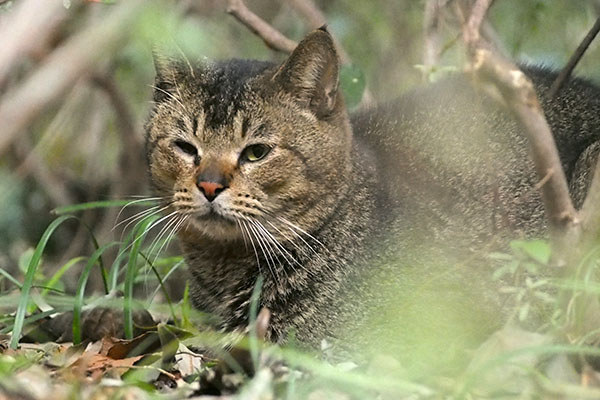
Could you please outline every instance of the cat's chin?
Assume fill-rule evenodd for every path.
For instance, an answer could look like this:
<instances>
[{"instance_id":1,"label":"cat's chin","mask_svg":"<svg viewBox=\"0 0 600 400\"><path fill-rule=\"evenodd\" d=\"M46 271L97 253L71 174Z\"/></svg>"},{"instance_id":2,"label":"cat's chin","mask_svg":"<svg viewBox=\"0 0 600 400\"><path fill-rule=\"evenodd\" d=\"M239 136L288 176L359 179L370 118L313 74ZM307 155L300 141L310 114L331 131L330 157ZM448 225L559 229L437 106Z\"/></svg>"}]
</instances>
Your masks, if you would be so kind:
<instances>
[{"instance_id":1,"label":"cat's chin","mask_svg":"<svg viewBox=\"0 0 600 400\"><path fill-rule=\"evenodd\" d=\"M203 236L206 236L212 239L221 241L238 240L242 238L242 234L238 225L235 221L216 214L212 213L200 216L195 216L188 226Z\"/></svg>"}]
</instances>

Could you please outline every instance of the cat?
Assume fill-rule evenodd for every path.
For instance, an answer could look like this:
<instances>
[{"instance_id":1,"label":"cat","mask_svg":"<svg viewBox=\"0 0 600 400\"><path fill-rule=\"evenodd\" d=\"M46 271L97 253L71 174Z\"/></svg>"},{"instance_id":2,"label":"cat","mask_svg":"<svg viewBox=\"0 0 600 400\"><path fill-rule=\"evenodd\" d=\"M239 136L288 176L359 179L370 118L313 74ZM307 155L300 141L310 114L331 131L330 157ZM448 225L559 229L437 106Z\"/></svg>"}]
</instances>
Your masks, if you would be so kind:
<instances>
[{"instance_id":1,"label":"cat","mask_svg":"<svg viewBox=\"0 0 600 400\"><path fill-rule=\"evenodd\" d=\"M445 362L478 337L498 327L503 308L492 285L487 254L517 237L544 237L546 224L527 144L514 120L493 100L473 89L464 75L457 74L434 85L412 91L394 102L348 115L339 85L340 61L330 34L323 28L309 33L282 65L264 61L232 60L198 64L158 58L154 107L147 123L147 156L152 185L158 196L164 197L188 265L193 303L198 309L219 317L222 330L235 330L247 327L251 295L260 275L263 279L258 306L268 308L272 315L266 339L284 343L292 329L298 341L308 347L318 347L324 340L349 343L369 354L393 351L404 356L412 351L421 362ZM587 190L600 136L600 89L588 81L572 78L555 100L543 97L557 74L544 69L524 66L524 72L533 80L552 128L575 201L580 204Z\"/></svg>"}]
</instances>

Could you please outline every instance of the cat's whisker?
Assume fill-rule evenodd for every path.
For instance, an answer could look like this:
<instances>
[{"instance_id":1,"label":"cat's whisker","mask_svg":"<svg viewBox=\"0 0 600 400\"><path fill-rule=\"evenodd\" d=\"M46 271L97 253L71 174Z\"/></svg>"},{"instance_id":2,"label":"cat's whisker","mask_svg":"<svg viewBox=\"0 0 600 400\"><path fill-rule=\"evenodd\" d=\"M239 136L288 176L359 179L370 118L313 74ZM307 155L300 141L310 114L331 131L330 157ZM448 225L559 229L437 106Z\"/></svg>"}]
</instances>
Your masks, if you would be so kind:
<instances>
[{"instance_id":1,"label":"cat's whisker","mask_svg":"<svg viewBox=\"0 0 600 400\"><path fill-rule=\"evenodd\" d=\"M300 246L293 240L273 224L269 221L265 221L280 234L300 252L306 255L311 255L305 249ZM307 268L300 262L280 243L277 240L276 242L281 250L279 251L285 251L285 253L289 255L294 264L298 266L309 274L311 275L315 275L315 272ZM318 258L324 262L325 261L320 258L317 253L317 258ZM273 239L271 239L275 241L275 239L271 233L269 232ZM289 262L288 258L285 259Z\"/></svg>"},{"instance_id":2,"label":"cat's whisker","mask_svg":"<svg viewBox=\"0 0 600 400\"><path fill-rule=\"evenodd\" d=\"M121 238L127 230L130 225L144 218L150 217L154 215L158 214L167 209L170 206L168 205L161 208L158 208L161 206L156 206L146 210L140 212L131 217L130 217L113 227L113 230L125 222L129 221L125 226L122 233Z\"/></svg>"},{"instance_id":3,"label":"cat's whisker","mask_svg":"<svg viewBox=\"0 0 600 400\"><path fill-rule=\"evenodd\" d=\"M299 251L306 255L311 255L317 258L327 270L333 273L334 271L332 267L329 264L304 237L297 232L291 225L287 225L289 231L296 237L309 249L312 254L306 252L308 251L302 247L298 247ZM328 251L328 249L319 241L315 239L311 234L307 234L323 247L324 251ZM291 241L293 244L294 242L292 239Z\"/></svg>"},{"instance_id":4,"label":"cat's whisker","mask_svg":"<svg viewBox=\"0 0 600 400\"><path fill-rule=\"evenodd\" d=\"M133 246L136 241L149 232L155 227L167 219L171 217L175 214L177 214L177 211L173 211L173 212L155 221L141 233L131 241L131 243L122 251L125 252L128 250Z\"/></svg>"},{"instance_id":5,"label":"cat's whisker","mask_svg":"<svg viewBox=\"0 0 600 400\"><path fill-rule=\"evenodd\" d=\"M273 242L269 236L270 234L264 227L261 223L256 220L249 220L257 229L264 241L266 247L268 247L270 251L271 258L272 262L273 260L273 255L278 262L281 269L287 276L287 272L280 259L277 255L277 250L276 252L277 247L273 248ZM275 269L275 263L273 262L273 265ZM277 244L275 241L275 245Z\"/></svg>"},{"instance_id":6,"label":"cat's whisker","mask_svg":"<svg viewBox=\"0 0 600 400\"><path fill-rule=\"evenodd\" d=\"M122 221L117 223L118 219L119 219L120 213L119 214L115 220L115 224L112 229L113 231L121 225L133 219L139 219L138 217L145 215L146 213L150 213L159 208L160 208L160 205L156 205L158 206L153 206L147 209L141 211L127 218Z\"/></svg>"},{"instance_id":7,"label":"cat's whisker","mask_svg":"<svg viewBox=\"0 0 600 400\"><path fill-rule=\"evenodd\" d=\"M264 241L264 239L260 232L255 227L252 220L248 220L249 224L249 228L254 232L258 244L263 254L268 267L272 275L276 282L278 282L278 275L276 272L276 266L271 254Z\"/></svg>"},{"instance_id":8,"label":"cat's whisker","mask_svg":"<svg viewBox=\"0 0 600 400\"><path fill-rule=\"evenodd\" d=\"M175 225L181 215L176 215L168 221L151 243L149 247L148 245L149 251L145 254L147 255L146 259L149 265L153 266L155 263L164 246L170 239L169 234L159 249L156 253L152 261L150 261L155 247L160 241L163 235L168 231L170 226ZM144 284L147 289L147 282L148 274L145 274L144 279ZM145 271L149 272L148 270Z\"/></svg>"},{"instance_id":9,"label":"cat's whisker","mask_svg":"<svg viewBox=\"0 0 600 400\"><path fill-rule=\"evenodd\" d=\"M168 221L161 229L157 235L152 241L148 247L149 250L146 253L146 259L149 264L153 265L156 260L156 256L150 264L150 258L152 255L155 246L159 243L162 236L167 230L170 225L176 220L178 216L176 215ZM144 274L144 284L147 291L147 283L148 273Z\"/></svg>"},{"instance_id":10,"label":"cat's whisker","mask_svg":"<svg viewBox=\"0 0 600 400\"><path fill-rule=\"evenodd\" d=\"M292 234L303 242L316 256L320 258L319 253L315 249L303 236L304 235L308 236L309 238L313 240L318 244L327 252L327 247L312 235L303 230L292 223L281 217L277 217L280 221L284 223ZM321 259L323 262L322 258Z\"/></svg>"},{"instance_id":11,"label":"cat's whisker","mask_svg":"<svg viewBox=\"0 0 600 400\"><path fill-rule=\"evenodd\" d=\"M137 199L156 200L162 200L168 198L168 196L162 196L148 197L148 195L126 195L123 197L128 198Z\"/></svg>"},{"instance_id":12,"label":"cat's whisker","mask_svg":"<svg viewBox=\"0 0 600 400\"><path fill-rule=\"evenodd\" d=\"M245 229L247 233L255 255L259 272L259 273L263 274L262 273L260 262L260 259L252 236L249 230L245 220L241 220L240 222Z\"/></svg>"},{"instance_id":13,"label":"cat's whisker","mask_svg":"<svg viewBox=\"0 0 600 400\"><path fill-rule=\"evenodd\" d=\"M150 85L150 87L161 92L169 97L179 104L184 110L188 110L187 109L181 101L171 93L163 89L158 87L155 85ZM179 93L179 89L177 86L178 93L181 97L180 91Z\"/></svg>"},{"instance_id":14,"label":"cat's whisker","mask_svg":"<svg viewBox=\"0 0 600 400\"><path fill-rule=\"evenodd\" d=\"M140 198L136 200L133 200L124 205L120 210L115 219L115 223L118 221L121 215L127 207L131 206L132 205L137 204L141 202L149 201L160 200L164 199L164 197L152 197L140 196Z\"/></svg>"},{"instance_id":15,"label":"cat's whisker","mask_svg":"<svg viewBox=\"0 0 600 400\"><path fill-rule=\"evenodd\" d=\"M276 249L290 266L293 267L293 264L299 265L300 267L304 266L298 262L294 257L274 236L261 222L255 221L258 227L262 230L269 241L274 245ZM284 271L287 277L287 271L284 267ZM308 270L305 271L309 272Z\"/></svg>"},{"instance_id":16,"label":"cat's whisker","mask_svg":"<svg viewBox=\"0 0 600 400\"><path fill-rule=\"evenodd\" d=\"M284 218L280 216L277 216L277 219L286 224L292 228L308 237L313 240L324 248L326 248L327 247L316 238L312 235L293 223Z\"/></svg>"},{"instance_id":17,"label":"cat's whisker","mask_svg":"<svg viewBox=\"0 0 600 400\"><path fill-rule=\"evenodd\" d=\"M264 247L261 238L259 234L250 222L248 219L249 224L248 227L250 231L254 233L256 240L257 238L257 243L259 246L263 254L268 267L272 277L274 278L275 282L277 282L278 278L273 269L275 267L271 265L271 264Z\"/></svg>"},{"instance_id":18,"label":"cat's whisker","mask_svg":"<svg viewBox=\"0 0 600 400\"><path fill-rule=\"evenodd\" d=\"M182 216L178 216L178 218L176 218L176 222L163 243L157 252L154 257L153 263L155 263L161 253L162 253L163 249L165 250L169 247L168 246L173 238L177 233L179 229L183 224L189 217L189 215L186 215ZM167 246L166 248L164 247Z\"/></svg>"},{"instance_id":19,"label":"cat's whisker","mask_svg":"<svg viewBox=\"0 0 600 400\"><path fill-rule=\"evenodd\" d=\"M179 219L180 215L176 214L163 226L157 235L153 240L149 248L148 254L149 258L153 253L155 248L160 242L163 236L168 232L170 228L176 225ZM156 254L160 253L160 249ZM156 260L156 256L154 260ZM161 247L162 250L162 244Z\"/></svg>"},{"instance_id":20,"label":"cat's whisker","mask_svg":"<svg viewBox=\"0 0 600 400\"><path fill-rule=\"evenodd\" d=\"M242 228L239 218L235 217L234 217L237 224L240 230L244 243L245 249L248 250L248 246L246 236L244 231Z\"/></svg>"}]
</instances>

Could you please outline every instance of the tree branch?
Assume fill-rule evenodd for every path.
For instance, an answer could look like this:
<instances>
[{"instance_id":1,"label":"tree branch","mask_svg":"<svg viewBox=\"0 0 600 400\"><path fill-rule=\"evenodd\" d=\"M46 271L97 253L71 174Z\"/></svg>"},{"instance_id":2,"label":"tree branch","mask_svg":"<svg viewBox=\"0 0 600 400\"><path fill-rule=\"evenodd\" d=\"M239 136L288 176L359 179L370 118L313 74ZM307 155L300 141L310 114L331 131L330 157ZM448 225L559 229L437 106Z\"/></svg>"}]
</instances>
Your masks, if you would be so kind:
<instances>
[{"instance_id":1,"label":"tree branch","mask_svg":"<svg viewBox=\"0 0 600 400\"><path fill-rule=\"evenodd\" d=\"M593 26L584 38L566 65L553 83L547 95L550 98L555 97L569 77L576 66L594 39L600 31L600 16L598 18Z\"/></svg>"},{"instance_id":2,"label":"tree branch","mask_svg":"<svg viewBox=\"0 0 600 400\"><path fill-rule=\"evenodd\" d=\"M291 53L298 44L294 41L289 39L282 34L265 21L259 17L247 8L242 0L228 0L227 12L232 15L237 19L251 31L263 39L263 40L268 47L276 51L287 53Z\"/></svg>"},{"instance_id":3,"label":"tree branch","mask_svg":"<svg viewBox=\"0 0 600 400\"><path fill-rule=\"evenodd\" d=\"M20 4L14 12L14 16L5 24L0 26L0 35L3 43L0 55L0 88L4 85L12 68L26 56L38 52L45 47L52 34L62 22L66 19L68 14L67 10L60 1L50 1L41 3L36 0L26 0Z\"/></svg>"},{"instance_id":4,"label":"tree branch","mask_svg":"<svg viewBox=\"0 0 600 400\"><path fill-rule=\"evenodd\" d=\"M243 0L228 0L227 12L232 15L237 19L251 31L262 39L268 47L274 50L288 54L292 52L297 46L296 42L288 38L268 23L259 17L247 8ZM310 0L299 1L297 0L291 0L291 5L301 14L316 28L325 24L325 17L315 4ZM360 106L369 106L375 102L373 97L368 88L364 88ZM334 39L342 63L349 64L351 61L348 55L341 45Z\"/></svg>"},{"instance_id":5,"label":"tree branch","mask_svg":"<svg viewBox=\"0 0 600 400\"><path fill-rule=\"evenodd\" d=\"M17 134L24 128L52 102L67 92L76 80L92 72L100 61L104 59L107 53L113 52L124 44L123 38L127 36L129 31L128 27L133 19L140 13L140 9L152 3L141 0L129 0L118 4L111 13L105 16L102 23L95 24L75 36L62 46L53 52L43 64L22 84L3 96L3 100L0 104L0 154L4 153Z\"/></svg>"},{"instance_id":6,"label":"tree branch","mask_svg":"<svg viewBox=\"0 0 600 400\"><path fill-rule=\"evenodd\" d=\"M440 34L442 18L441 11L445 4L445 0L427 0L425 5L424 20L424 42L423 63L426 68L424 72L425 77L429 73L432 67L438 63L440 54Z\"/></svg>"},{"instance_id":7,"label":"tree branch","mask_svg":"<svg viewBox=\"0 0 600 400\"><path fill-rule=\"evenodd\" d=\"M577 227L580 221L569 194L567 182L558 153L554 139L530 80L520 71L518 67L506 59L490 50L480 37L479 31L492 0L478 0L473 6L472 12L463 30L463 38L468 48L471 59L471 64L470 68L477 78L485 82L491 83L499 90L506 105L521 126L529 142L532 156L538 177L547 180L541 189L541 193L550 227L550 233L555 244L563 243L566 235L573 228Z\"/></svg>"},{"instance_id":8,"label":"tree branch","mask_svg":"<svg viewBox=\"0 0 600 400\"><path fill-rule=\"evenodd\" d=\"M319 8L315 4L312 0L289 0L289 4L292 8L306 19L313 30L326 24L327 22L326 18ZM348 54L338 41L334 38L335 43L339 53L341 62L344 64L349 64L351 60Z\"/></svg>"}]
</instances>

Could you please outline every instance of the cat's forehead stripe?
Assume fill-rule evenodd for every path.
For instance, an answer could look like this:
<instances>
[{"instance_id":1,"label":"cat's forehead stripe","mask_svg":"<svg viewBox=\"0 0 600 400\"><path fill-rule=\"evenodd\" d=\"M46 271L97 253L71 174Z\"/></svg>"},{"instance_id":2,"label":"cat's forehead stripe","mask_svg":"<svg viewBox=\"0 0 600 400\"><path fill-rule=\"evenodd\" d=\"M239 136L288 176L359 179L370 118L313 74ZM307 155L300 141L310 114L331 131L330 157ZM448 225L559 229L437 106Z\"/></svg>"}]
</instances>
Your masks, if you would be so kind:
<instances>
[{"instance_id":1,"label":"cat's forehead stripe","mask_svg":"<svg viewBox=\"0 0 600 400\"><path fill-rule=\"evenodd\" d=\"M200 137L200 131L203 131L205 127L205 114L201 109L198 114L194 117L193 118L193 135L197 137Z\"/></svg>"}]
</instances>

